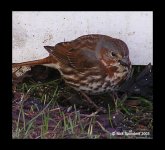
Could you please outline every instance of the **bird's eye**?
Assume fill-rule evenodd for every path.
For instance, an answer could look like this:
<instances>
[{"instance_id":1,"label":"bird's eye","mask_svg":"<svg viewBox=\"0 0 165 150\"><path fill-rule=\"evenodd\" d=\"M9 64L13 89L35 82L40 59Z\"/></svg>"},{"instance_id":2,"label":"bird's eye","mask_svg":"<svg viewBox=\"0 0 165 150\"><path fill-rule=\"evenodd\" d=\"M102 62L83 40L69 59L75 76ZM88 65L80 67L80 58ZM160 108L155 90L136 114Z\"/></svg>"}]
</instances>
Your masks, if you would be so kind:
<instances>
[{"instance_id":1,"label":"bird's eye","mask_svg":"<svg viewBox=\"0 0 165 150\"><path fill-rule=\"evenodd\" d=\"M111 52L111 54L113 57L117 55L113 52Z\"/></svg>"}]
</instances>

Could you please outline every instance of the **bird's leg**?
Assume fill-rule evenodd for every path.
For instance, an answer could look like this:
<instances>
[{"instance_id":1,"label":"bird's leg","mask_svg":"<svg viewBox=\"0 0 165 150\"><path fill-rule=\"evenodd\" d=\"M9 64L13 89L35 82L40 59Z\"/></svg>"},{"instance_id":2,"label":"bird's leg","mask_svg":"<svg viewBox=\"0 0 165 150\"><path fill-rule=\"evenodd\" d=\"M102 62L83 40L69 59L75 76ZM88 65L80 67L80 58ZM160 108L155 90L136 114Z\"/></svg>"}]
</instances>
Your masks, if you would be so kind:
<instances>
[{"instance_id":1,"label":"bird's leg","mask_svg":"<svg viewBox=\"0 0 165 150\"><path fill-rule=\"evenodd\" d=\"M99 109L99 107L92 101L90 97L85 94L84 92L80 91L81 95L86 98L84 99L89 102L91 104L97 109Z\"/></svg>"},{"instance_id":2,"label":"bird's leg","mask_svg":"<svg viewBox=\"0 0 165 150\"><path fill-rule=\"evenodd\" d=\"M105 112L107 111L101 107L97 106L91 99L89 96L84 93L85 92L80 91L81 95L86 98L84 99L89 102L88 103L92 104L95 108L97 113L100 112L106 113Z\"/></svg>"},{"instance_id":3,"label":"bird's leg","mask_svg":"<svg viewBox=\"0 0 165 150\"><path fill-rule=\"evenodd\" d=\"M119 98L116 92L113 91L112 94L113 99L115 106L115 107L117 111L117 107Z\"/></svg>"},{"instance_id":4,"label":"bird's leg","mask_svg":"<svg viewBox=\"0 0 165 150\"><path fill-rule=\"evenodd\" d=\"M120 100L120 103L124 103L125 99L126 101L128 97L128 95L129 94L125 93L119 97L117 93L118 92L113 92L112 95L115 106L116 110L117 109L119 100Z\"/></svg>"},{"instance_id":5,"label":"bird's leg","mask_svg":"<svg viewBox=\"0 0 165 150\"><path fill-rule=\"evenodd\" d=\"M129 95L126 93L125 93L120 97L122 98L120 98L123 103L126 99L127 101L127 99Z\"/></svg>"}]
</instances>

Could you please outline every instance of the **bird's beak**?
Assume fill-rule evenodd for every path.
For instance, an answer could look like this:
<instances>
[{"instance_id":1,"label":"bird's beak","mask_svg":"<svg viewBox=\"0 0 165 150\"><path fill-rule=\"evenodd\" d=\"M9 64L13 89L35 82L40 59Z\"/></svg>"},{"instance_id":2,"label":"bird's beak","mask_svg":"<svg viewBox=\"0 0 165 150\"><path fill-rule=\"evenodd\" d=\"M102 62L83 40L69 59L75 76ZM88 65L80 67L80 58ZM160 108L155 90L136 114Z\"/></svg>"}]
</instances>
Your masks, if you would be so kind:
<instances>
[{"instance_id":1,"label":"bird's beak","mask_svg":"<svg viewBox=\"0 0 165 150\"><path fill-rule=\"evenodd\" d=\"M119 59L120 64L124 66L129 67L130 65L130 60L128 58L124 58L120 60Z\"/></svg>"}]
</instances>

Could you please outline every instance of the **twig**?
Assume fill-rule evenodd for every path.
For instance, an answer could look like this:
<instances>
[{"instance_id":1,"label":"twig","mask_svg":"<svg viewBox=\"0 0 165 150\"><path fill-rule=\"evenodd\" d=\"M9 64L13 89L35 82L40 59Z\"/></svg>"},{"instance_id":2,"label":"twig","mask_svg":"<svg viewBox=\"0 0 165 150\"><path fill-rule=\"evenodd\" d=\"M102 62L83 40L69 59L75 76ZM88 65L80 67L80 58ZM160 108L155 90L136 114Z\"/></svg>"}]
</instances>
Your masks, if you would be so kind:
<instances>
[{"instance_id":1,"label":"twig","mask_svg":"<svg viewBox=\"0 0 165 150\"><path fill-rule=\"evenodd\" d=\"M110 134L110 132L104 128L100 122L98 121L96 121L96 122L101 128L104 132Z\"/></svg>"}]
</instances>

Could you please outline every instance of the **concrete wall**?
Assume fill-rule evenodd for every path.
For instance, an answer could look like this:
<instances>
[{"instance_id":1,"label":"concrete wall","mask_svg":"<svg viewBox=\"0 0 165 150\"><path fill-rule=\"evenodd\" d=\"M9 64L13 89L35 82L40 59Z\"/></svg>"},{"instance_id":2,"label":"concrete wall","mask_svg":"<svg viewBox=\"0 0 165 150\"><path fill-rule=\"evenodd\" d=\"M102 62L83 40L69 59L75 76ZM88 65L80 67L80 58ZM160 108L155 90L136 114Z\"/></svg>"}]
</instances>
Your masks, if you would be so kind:
<instances>
[{"instance_id":1,"label":"concrete wall","mask_svg":"<svg viewBox=\"0 0 165 150\"><path fill-rule=\"evenodd\" d=\"M133 64L140 65L144 65L149 63L149 62L153 63L153 12L121 12L123 11L115 12L116 11L100 12L95 11L93 12L85 12L81 11L75 12L70 11L66 12L59 11L57 12L39 12L41 11L25 12L27 11L21 12L13 11L12 17L13 21L12 31L13 35L12 49L13 57L13 62L20 62L32 60L42 58L48 56L47 51L42 46L49 45L54 45L59 42L68 41L72 40L82 35L91 34L95 33L108 35L113 37L121 39L126 42L130 51L130 58Z\"/></svg>"}]
</instances>

